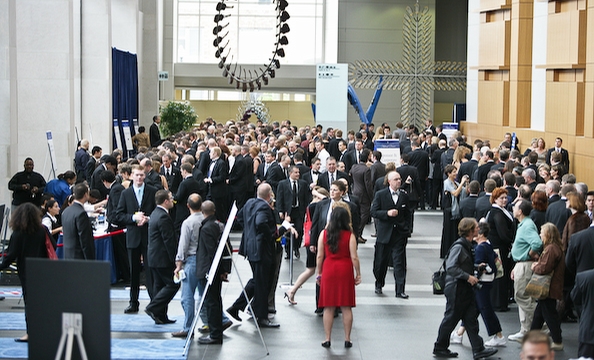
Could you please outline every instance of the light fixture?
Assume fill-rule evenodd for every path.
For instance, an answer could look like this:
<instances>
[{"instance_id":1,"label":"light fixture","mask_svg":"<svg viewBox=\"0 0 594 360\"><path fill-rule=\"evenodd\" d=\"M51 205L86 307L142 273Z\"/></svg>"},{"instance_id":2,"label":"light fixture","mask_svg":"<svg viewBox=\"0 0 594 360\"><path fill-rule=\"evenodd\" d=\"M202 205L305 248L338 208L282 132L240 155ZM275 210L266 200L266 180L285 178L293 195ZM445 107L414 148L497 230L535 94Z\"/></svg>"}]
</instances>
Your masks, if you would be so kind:
<instances>
[{"instance_id":1,"label":"light fixture","mask_svg":"<svg viewBox=\"0 0 594 360\"><path fill-rule=\"evenodd\" d=\"M257 70L247 70L236 62L233 71L231 71L231 66L233 62L233 55L229 60L229 54L231 50L228 46L230 42L229 38L225 45L221 46L222 41L230 34L228 30L223 36L218 34L230 24L220 25L220 22L232 15L223 11L234 7L227 4L227 0L220 0L216 5L217 12L214 17L214 21L216 25L213 29L213 33L216 37L213 42L213 46L216 48L215 57L220 59L218 66L222 71L222 76L227 78L230 85L235 81L235 89L241 89L244 93L249 89L250 93L256 89L260 90L263 85L268 85L269 79L275 78L276 72L281 66L279 58L285 58L285 47L289 42L286 34L290 32L290 28L286 21L291 18L289 14L286 10L289 4L287 0L273 0L275 7L277 23L276 25L277 31L272 56L264 67ZM225 49L229 49L224 56Z\"/></svg>"}]
</instances>

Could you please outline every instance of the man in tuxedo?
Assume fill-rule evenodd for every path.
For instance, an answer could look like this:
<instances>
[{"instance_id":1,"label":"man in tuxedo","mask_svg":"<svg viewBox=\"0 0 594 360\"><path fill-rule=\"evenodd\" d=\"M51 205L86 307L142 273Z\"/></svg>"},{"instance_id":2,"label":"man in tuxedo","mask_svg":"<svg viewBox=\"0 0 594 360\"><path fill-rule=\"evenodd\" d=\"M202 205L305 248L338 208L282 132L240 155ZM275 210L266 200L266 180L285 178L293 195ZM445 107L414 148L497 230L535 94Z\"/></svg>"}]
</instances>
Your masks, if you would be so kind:
<instances>
[{"instance_id":1,"label":"man in tuxedo","mask_svg":"<svg viewBox=\"0 0 594 360\"><path fill-rule=\"evenodd\" d=\"M237 220L243 228L242 238L239 249L239 254L245 256L248 260L252 269L253 277L246 285L245 292L248 297L252 297L251 305L255 319L261 327L279 328L280 324L268 320L268 298L273 282L273 277L276 269L275 258L275 242L278 235L273 207L274 200L271 186L265 183L258 186L256 198L248 200L245 206L237 213ZM244 309L248 302L243 293L227 311L230 315L239 321L238 311Z\"/></svg>"},{"instance_id":2,"label":"man in tuxedo","mask_svg":"<svg viewBox=\"0 0 594 360\"><path fill-rule=\"evenodd\" d=\"M177 238L174 232L173 221L169 215L169 210L174 207L173 196L169 190L158 190L155 195L155 199L156 207L150 215L150 219L148 229L148 257L145 259L152 276L152 289L153 295L150 302L144 311L154 320L156 325L174 323L176 320L170 320L167 315L167 311L168 305L177 292L180 286L173 281L173 276L175 268L175 261L177 250Z\"/></svg>"},{"instance_id":3,"label":"man in tuxedo","mask_svg":"<svg viewBox=\"0 0 594 360\"><path fill-rule=\"evenodd\" d=\"M321 161L316 157L315 156L312 160L311 170L301 176L301 179L305 180L308 184L310 190L311 190L316 186L318 185L318 181L320 173L319 170L321 165Z\"/></svg>"},{"instance_id":4,"label":"man in tuxedo","mask_svg":"<svg viewBox=\"0 0 594 360\"><path fill-rule=\"evenodd\" d=\"M413 166L409 165L410 158L409 154L402 154L400 158L401 166L396 169L396 170L400 175L402 179L401 183L402 188L407 191L409 203L410 223L409 230L412 234L414 222L414 215L418 202L422 195L422 189L420 183L419 175L417 169Z\"/></svg>"},{"instance_id":5,"label":"man in tuxedo","mask_svg":"<svg viewBox=\"0 0 594 360\"><path fill-rule=\"evenodd\" d=\"M212 148L217 147L217 143L215 139L211 138L207 140L207 148L199 154L198 162L196 165L198 168L202 173L202 174L206 175L209 169L209 166L211 162L210 156L210 152Z\"/></svg>"},{"instance_id":6,"label":"man in tuxedo","mask_svg":"<svg viewBox=\"0 0 594 360\"><path fill-rule=\"evenodd\" d=\"M494 164L494 159L493 161L494 155L491 150L487 150L483 153L482 158L483 164L479 166L473 175L472 180L476 180L480 183L482 188L484 188L484 181L488 178L488 174Z\"/></svg>"},{"instance_id":7,"label":"man in tuxedo","mask_svg":"<svg viewBox=\"0 0 594 360\"><path fill-rule=\"evenodd\" d=\"M170 154L164 154L162 157L162 165L159 172L161 175L165 176L168 185L168 189L174 194L176 193L180 184L182 180L182 176L178 167L174 167L172 163L173 159Z\"/></svg>"},{"instance_id":8,"label":"man in tuxedo","mask_svg":"<svg viewBox=\"0 0 594 360\"><path fill-rule=\"evenodd\" d=\"M484 184L484 191L485 189L484 195L480 195L476 201L475 208L476 215L475 220L479 221L486 216L492 207L490 200L491 195L493 191L497 186L495 180L491 179L487 179Z\"/></svg>"},{"instance_id":9,"label":"man in tuxedo","mask_svg":"<svg viewBox=\"0 0 594 360\"><path fill-rule=\"evenodd\" d=\"M589 228L573 234L570 238L566 256L566 271L572 274L576 274L587 270L594 269L594 247L592 244L594 237L594 223Z\"/></svg>"},{"instance_id":10,"label":"man in tuxedo","mask_svg":"<svg viewBox=\"0 0 594 360\"><path fill-rule=\"evenodd\" d=\"M126 244L128 251L131 272L130 295L130 299L129 306L123 311L128 314L137 313L139 309L139 300L140 274L142 266L141 257L146 261L147 257L148 239L148 224L149 216L156 207L155 196L157 189L143 182L146 176L143 168L139 166L133 166L132 173L132 186L122 192L116 211L116 216L115 221L121 226L126 226ZM146 275L146 284L149 295L152 299L153 294L152 287L152 279L150 271L145 271Z\"/></svg>"},{"instance_id":11,"label":"man in tuxedo","mask_svg":"<svg viewBox=\"0 0 594 360\"><path fill-rule=\"evenodd\" d=\"M377 236L375 248L373 271L375 278L375 294L382 294L390 255L393 259L396 296L407 300L409 296L405 293L406 271L406 246L410 232L410 214L408 193L400 189L402 180L401 175L397 172L390 172L388 176L389 187L376 193L371 207L371 216L377 220Z\"/></svg>"},{"instance_id":12,"label":"man in tuxedo","mask_svg":"<svg viewBox=\"0 0 594 360\"><path fill-rule=\"evenodd\" d=\"M187 206L187 201L189 196L194 193L199 194L204 192L205 182L200 183L192 177L192 166L188 163L181 164L181 175L183 178L174 197L176 206L174 226L177 238L179 237L181 226L184 220L190 215L190 211Z\"/></svg>"},{"instance_id":13,"label":"man in tuxedo","mask_svg":"<svg viewBox=\"0 0 594 360\"><path fill-rule=\"evenodd\" d=\"M269 169L277 164L275 160L276 156L273 151L266 151L264 154L264 160L259 166L256 175L256 182L255 180L256 185L260 185L261 183L266 182L266 177L267 179Z\"/></svg>"},{"instance_id":14,"label":"man in tuxedo","mask_svg":"<svg viewBox=\"0 0 594 360\"><path fill-rule=\"evenodd\" d=\"M115 174L115 170L117 167L117 159L110 155L105 157L101 163L97 167L94 171L91 177L90 186L91 190L97 189L101 195L101 198L97 200L101 201L106 199L109 191L103 184L101 180L101 173L104 171L110 171Z\"/></svg>"},{"instance_id":15,"label":"man in tuxedo","mask_svg":"<svg viewBox=\"0 0 594 360\"><path fill-rule=\"evenodd\" d=\"M546 163L550 166L551 166L551 155L554 151L561 154L561 163L566 171L569 172L570 170L569 165L570 165L568 152L566 149L562 148L562 144L563 140L559 137L558 136L555 140L555 147L551 148L547 151L546 159Z\"/></svg>"},{"instance_id":16,"label":"man in tuxedo","mask_svg":"<svg viewBox=\"0 0 594 360\"><path fill-rule=\"evenodd\" d=\"M305 210L311 201L311 192L306 181L300 179L298 166L291 166L289 169L289 179L279 182L276 194L276 209L279 214L280 219L293 223L298 233L297 237L293 239L293 251L296 258L299 259L300 255L301 240L303 235L303 226L305 214ZM286 258L288 259L290 255L290 245L288 242L285 246Z\"/></svg>"},{"instance_id":17,"label":"man in tuxedo","mask_svg":"<svg viewBox=\"0 0 594 360\"><path fill-rule=\"evenodd\" d=\"M253 159L251 156L249 151L250 149L249 145L241 145L241 154L243 158L243 161L245 165L246 171L243 177L245 183L244 188L246 192L245 197L244 195L245 200L241 206L243 206L247 200L254 197L254 183L255 179L253 169Z\"/></svg>"},{"instance_id":18,"label":"man in tuxedo","mask_svg":"<svg viewBox=\"0 0 594 360\"><path fill-rule=\"evenodd\" d=\"M569 217L571 216L571 212L566 206L567 197L566 196L570 191L575 191L575 186L572 184L567 184L562 186L559 193L560 195L560 199L550 204L547 208L545 216L545 221L553 223L558 229L560 234L563 234L563 230ZM549 182L553 181L557 180L549 180Z\"/></svg>"},{"instance_id":19,"label":"man in tuxedo","mask_svg":"<svg viewBox=\"0 0 594 360\"><path fill-rule=\"evenodd\" d=\"M64 259L69 260L95 260L95 247L92 227L91 222L84 208L83 204L88 201L89 191L87 184L79 183L74 188L74 202L64 210L61 217L62 221L63 235Z\"/></svg>"},{"instance_id":20,"label":"man in tuxedo","mask_svg":"<svg viewBox=\"0 0 594 360\"><path fill-rule=\"evenodd\" d=\"M364 149L361 153L360 161L358 164L354 164L349 175L350 175L353 184L352 189L352 193L359 199L360 221L358 229L354 229L356 236L360 237L364 228L370 220L370 212L371 202L373 198L373 184L371 177L371 170L366 164L370 154L369 149Z\"/></svg>"},{"instance_id":21,"label":"man in tuxedo","mask_svg":"<svg viewBox=\"0 0 594 360\"><path fill-rule=\"evenodd\" d=\"M329 141L328 148L329 155L335 157L335 159L339 159L341 154L341 152L339 149L339 142L342 141L342 130L338 129L335 132L336 137L333 138Z\"/></svg>"},{"instance_id":22,"label":"man in tuxedo","mask_svg":"<svg viewBox=\"0 0 594 360\"><path fill-rule=\"evenodd\" d=\"M85 166L85 177L83 177L89 184L90 185L91 178L96 168L99 161L102 156L102 148L98 146L94 146L91 151L91 156L88 160Z\"/></svg>"},{"instance_id":23,"label":"man in tuxedo","mask_svg":"<svg viewBox=\"0 0 594 360\"><path fill-rule=\"evenodd\" d=\"M576 277L575 286L571 292L571 296L575 304L580 310L579 330L578 337L579 342L578 353L578 357L583 358L594 358L594 330L591 325L594 321L594 301L592 301L592 295L594 292L594 270L589 270L578 273Z\"/></svg>"},{"instance_id":24,"label":"man in tuxedo","mask_svg":"<svg viewBox=\"0 0 594 360\"><path fill-rule=\"evenodd\" d=\"M117 223L115 218L117 206L122 192L126 189L123 185L117 182L114 174L109 171L105 171L101 174L101 178L105 186L109 189L109 193L106 210L106 215L109 225L108 227L109 231L115 231L120 229L120 227ZM119 234L117 235L112 235L112 242L114 255L114 259L116 264L117 275L117 279L121 279L127 284L130 280L130 268L128 260L128 255L126 247L126 239L125 234ZM130 175L131 168L127 165L121 167L120 174L123 180L127 182Z\"/></svg>"},{"instance_id":25,"label":"man in tuxedo","mask_svg":"<svg viewBox=\"0 0 594 360\"><path fill-rule=\"evenodd\" d=\"M372 154L372 162L373 162L370 168L371 172L371 178L372 186L374 185L377 180L377 179L382 178L385 176L386 172L386 165L381 162L382 154L380 151L373 151Z\"/></svg>"},{"instance_id":26,"label":"man in tuxedo","mask_svg":"<svg viewBox=\"0 0 594 360\"><path fill-rule=\"evenodd\" d=\"M303 163L303 156L301 152L297 151L293 157L293 161L294 165L298 168L300 173L300 177L310 171L310 168Z\"/></svg>"},{"instance_id":27,"label":"man in tuxedo","mask_svg":"<svg viewBox=\"0 0 594 360\"><path fill-rule=\"evenodd\" d=\"M153 115L153 124L150 126L149 133L151 147L157 147L162 143L159 126L161 119L159 115L155 115L154 117Z\"/></svg>"},{"instance_id":28,"label":"man in tuxedo","mask_svg":"<svg viewBox=\"0 0 594 360\"><path fill-rule=\"evenodd\" d=\"M234 201L237 203L238 209L241 209L247 200L247 184L244 177L248 176L252 169L247 169L245 160L241 153L241 146L236 145L232 147L232 153L230 158L229 156L229 176L227 180L229 191L229 201L228 206L230 209Z\"/></svg>"},{"instance_id":29,"label":"man in tuxedo","mask_svg":"<svg viewBox=\"0 0 594 360\"><path fill-rule=\"evenodd\" d=\"M280 182L288 178L288 169L290 165L291 160L288 155L281 155L278 163L273 163L268 169L266 176L266 181L272 188L274 193L276 193L279 182Z\"/></svg>"},{"instance_id":30,"label":"man in tuxedo","mask_svg":"<svg viewBox=\"0 0 594 360\"><path fill-rule=\"evenodd\" d=\"M361 141L362 139L363 147L370 150L371 151L373 151L374 147L374 144L367 130L363 129L360 132L362 136Z\"/></svg>"},{"instance_id":31,"label":"man in tuxedo","mask_svg":"<svg viewBox=\"0 0 594 360\"><path fill-rule=\"evenodd\" d=\"M213 201L216 207L216 214L217 220L224 222L227 220L228 212L228 188L227 181L229 172L228 164L221 156L222 152L219 147L215 147L210 150L210 156L211 162L208 168L207 177L203 180L208 187L207 194L207 199Z\"/></svg>"},{"instance_id":32,"label":"man in tuxedo","mask_svg":"<svg viewBox=\"0 0 594 360\"><path fill-rule=\"evenodd\" d=\"M586 213L590 218L591 222L594 218L594 190L591 190L586 193Z\"/></svg>"},{"instance_id":33,"label":"man in tuxedo","mask_svg":"<svg viewBox=\"0 0 594 360\"><path fill-rule=\"evenodd\" d=\"M461 163L456 179L459 183L465 174L469 176L467 177L472 178L479 165L479 161L481 157L481 154L478 150L472 153L472 157L469 161Z\"/></svg>"},{"instance_id":34,"label":"man in tuxedo","mask_svg":"<svg viewBox=\"0 0 594 360\"><path fill-rule=\"evenodd\" d=\"M322 173L318 176L318 180L317 185L322 187L329 191L330 191L330 187L333 182L339 179L343 178L348 181L348 174L344 173L337 170L336 159L332 157L328 157L326 161L326 167L327 171Z\"/></svg>"}]
</instances>

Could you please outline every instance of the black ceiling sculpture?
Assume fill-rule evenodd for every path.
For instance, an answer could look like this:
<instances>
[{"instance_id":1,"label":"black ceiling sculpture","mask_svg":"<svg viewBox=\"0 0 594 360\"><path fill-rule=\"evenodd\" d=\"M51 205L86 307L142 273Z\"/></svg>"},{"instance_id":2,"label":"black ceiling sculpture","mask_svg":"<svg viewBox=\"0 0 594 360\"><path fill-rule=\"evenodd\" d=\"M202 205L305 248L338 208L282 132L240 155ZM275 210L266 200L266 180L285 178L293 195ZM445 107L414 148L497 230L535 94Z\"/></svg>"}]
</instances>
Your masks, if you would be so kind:
<instances>
[{"instance_id":1,"label":"black ceiling sculpture","mask_svg":"<svg viewBox=\"0 0 594 360\"><path fill-rule=\"evenodd\" d=\"M288 45L288 39L286 34L290 32L290 28L286 21L291 17L286 10L288 6L287 0L274 0L276 15L276 40L272 54L267 63L257 69L250 69L246 71L236 60L233 64L233 56L229 57L231 50L229 44L230 40L226 38L230 31L223 32L229 23L224 20L232 14L225 14L225 10L233 8L226 0L222 0L216 4L217 13L214 18L215 26L212 33L216 37L212 44L216 48L215 57L219 59L218 67L222 70L222 76L227 78L229 84L235 84L235 89L241 89L244 93L249 89L251 93L256 89L260 90L263 85L268 85L269 79L275 77L276 70L280 68L280 63L279 58L285 57L285 51L283 46Z\"/></svg>"}]
</instances>

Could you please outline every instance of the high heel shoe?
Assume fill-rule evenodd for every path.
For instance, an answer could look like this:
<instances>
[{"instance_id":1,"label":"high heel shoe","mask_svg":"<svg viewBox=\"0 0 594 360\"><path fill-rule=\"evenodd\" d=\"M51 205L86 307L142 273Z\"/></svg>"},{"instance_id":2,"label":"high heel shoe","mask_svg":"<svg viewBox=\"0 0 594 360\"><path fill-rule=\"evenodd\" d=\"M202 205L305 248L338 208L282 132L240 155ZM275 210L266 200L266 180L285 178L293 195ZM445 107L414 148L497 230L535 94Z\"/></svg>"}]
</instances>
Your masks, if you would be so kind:
<instances>
[{"instance_id":1,"label":"high heel shoe","mask_svg":"<svg viewBox=\"0 0 594 360\"><path fill-rule=\"evenodd\" d=\"M286 291L284 294L284 298L288 298L287 299L291 306L292 305L296 305L298 303L292 299L291 296L290 297Z\"/></svg>"},{"instance_id":2,"label":"high heel shoe","mask_svg":"<svg viewBox=\"0 0 594 360\"><path fill-rule=\"evenodd\" d=\"M331 342L330 341L326 341L321 344L323 346L321 347L328 348L331 346Z\"/></svg>"},{"instance_id":3,"label":"high heel shoe","mask_svg":"<svg viewBox=\"0 0 594 360\"><path fill-rule=\"evenodd\" d=\"M346 348L352 348L353 344L351 341L346 341L345 339L344 346Z\"/></svg>"}]
</instances>

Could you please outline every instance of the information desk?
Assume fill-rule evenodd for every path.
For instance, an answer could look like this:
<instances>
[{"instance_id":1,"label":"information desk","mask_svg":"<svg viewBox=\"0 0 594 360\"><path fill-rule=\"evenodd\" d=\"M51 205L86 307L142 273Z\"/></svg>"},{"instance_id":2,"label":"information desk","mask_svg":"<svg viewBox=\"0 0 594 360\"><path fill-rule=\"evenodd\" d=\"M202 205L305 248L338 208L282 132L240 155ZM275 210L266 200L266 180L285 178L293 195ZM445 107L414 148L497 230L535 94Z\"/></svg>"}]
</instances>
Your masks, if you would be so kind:
<instances>
[{"instance_id":1,"label":"information desk","mask_svg":"<svg viewBox=\"0 0 594 360\"><path fill-rule=\"evenodd\" d=\"M110 262L111 274L110 278L111 284L117 283L117 271L114 259L112 240L112 236L122 234L126 231L124 229L118 230L108 233L105 227L103 227L94 232L96 260L106 261ZM64 255L63 244L63 234L61 233L58 239L56 253L59 259L63 259Z\"/></svg>"}]
</instances>

